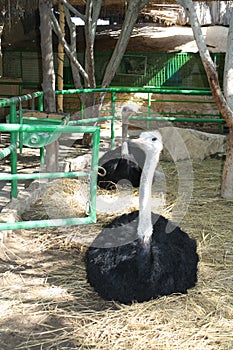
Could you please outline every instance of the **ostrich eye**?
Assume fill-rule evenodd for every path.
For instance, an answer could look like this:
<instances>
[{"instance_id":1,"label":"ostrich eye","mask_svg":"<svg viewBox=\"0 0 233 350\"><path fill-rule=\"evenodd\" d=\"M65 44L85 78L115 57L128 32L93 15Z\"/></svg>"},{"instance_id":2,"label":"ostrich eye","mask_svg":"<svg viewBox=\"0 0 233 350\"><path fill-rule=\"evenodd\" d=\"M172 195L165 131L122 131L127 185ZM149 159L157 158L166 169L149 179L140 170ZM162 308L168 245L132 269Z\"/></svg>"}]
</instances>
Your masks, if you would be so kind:
<instances>
[{"instance_id":1,"label":"ostrich eye","mask_svg":"<svg viewBox=\"0 0 233 350\"><path fill-rule=\"evenodd\" d=\"M156 141L157 139L158 138L154 137L153 136L152 141Z\"/></svg>"}]
</instances>

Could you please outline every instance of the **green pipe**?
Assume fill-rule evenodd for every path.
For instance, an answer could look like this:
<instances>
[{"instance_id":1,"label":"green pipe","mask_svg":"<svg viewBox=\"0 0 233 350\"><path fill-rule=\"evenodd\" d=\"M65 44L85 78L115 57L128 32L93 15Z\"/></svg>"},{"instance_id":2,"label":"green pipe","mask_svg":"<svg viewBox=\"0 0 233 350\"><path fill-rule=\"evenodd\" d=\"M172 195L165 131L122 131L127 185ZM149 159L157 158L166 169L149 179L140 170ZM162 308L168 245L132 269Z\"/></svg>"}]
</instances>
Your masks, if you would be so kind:
<instances>
[{"instance_id":1,"label":"green pipe","mask_svg":"<svg viewBox=\"0 0 233 350\"><path fill-rule=\"evenodd\" d=\"M8 98L0 101L0 107L5 107L9 106L13 104L18 104L19 102L19 97L11 97L13 98ZM39 91L33 93L32 94L28 94L20 96L20 98L22 102L25 101L30 100L34 97L36 97L43 96L43 92Z\"/></svg>"},{"instance_id":2,"label":"green pipe","mask_svg":"<svg viewBox=\"0 0 233 350\"><path fill-rule=\"evenodd\" d=\"M195 118L189 117L191 118L187 118L165 117L144 117L132 116L128 119L137 120L145 120L149 119L152 121L167 121L186 122L200 122L219 123L223 123L227 122L223 119L205 118Z\"/></svg>"},{"instance_id":3,"label":"green pipe","mask_svg":"<svg viewBox=\"0 0 233 350\"><path fill-rule=\"evenodd\" d=\"M115 117L116 103L116 93L114 92L112 92L111 97L111 105L112 117L113 115L111 122L111 149L113 149L115 145L115 125L114 121Z\"/></svg>"},{"instance_id":4,"label":"green pipe","mask_svg":"<svg viewBox=\"0 0 233 350\"><path fill-rule=\"evenodd\" d=\"M22 153L23 147L23 132L20 131L19 134L19 147L20 153ZM20 100L19 107L19 122L21 126L23 124L23 120L22 105L21 101Z\"/></svg>"},{"instance_id":5,"label":"green pipe","mask_svg":"<svg viewBox=\"0 0 233 350\"><path fill-rule=\"evenodd\" d=\"M94 88L78 89L58 90L54 93L63 95L70 94L87 93L102 92L129 93L134 93L139 92L161 94L174 94L195 95L212 95L211 90L209 89L176 89L170 88L142 87L112 87L110 88Z\"/></svg>"},{"instance_id":6,"label":"green pipe","mask_svg":"<svg viewBox=\"0 0 233 350\"><path fill-rule=\"evenodd\" d=\"M151 102L161 102L178 103L188 103L186 102L190 103L203 104L214 104L216 103L215 101L211 101L205 100L207 101L199 100L184 100L176 99L178 100L170 99L151 99Z\"/></svg>"},{"instance_id":7,"label":"green pipe","mask_svg":"<svg viewBox=\"0 0 233 350\"><path fill-rule=\"evenodd\" d=\"M155 113L151 113L151 115L159 115L157 114L164 115L173 115L177 116L181 115L186 116L190 116L194 115L194 113L176 112L153 112ZM202 117L206 117L210 116L210 114L208 113L198 113L198 116ZM215 114L216 117L219 117L219 114ZM211 114L212 117L214 115L212 114Z\"/></svg>"},{"instance_id":8,"label":"green pipe","mask_svg":"<svg viewBox=\"0 0 233 350\"><path fill-rule=\"evenodd\" d=\"M40 165L43 166L44 166L45 162L45 147L40 147Z\"/></svg>"},{"instance_id":9,"label":"green pipe","mask_svg":"<svg viewBox=\"0 0 233 350\"><path fill-rule=\"evenodd\" d=\"M87 216L89 217L79 218L72 218L56 219L40 220L28 221L9 223L0 223L0 231L3 230L16 230L23 229L38 228L51 227L66 226L91 224L95 222L96 221L93 221L91 217Z\"/></svg>"},{"instance_id":10,"label":"green pipe","mask_svg":"<svg viewBox=\"0 0 233 350\"><path fill-rule=\"evenodd\" d=\"M41 94L38 98L38 110L42 112L43 110L43 96L45 95Z\"/></svg>"},{"instance_id":11,"label":"green pipe","mask_svg":"<svg viewBox=\"0 0 233 350\"><path fill-rule=\"evenodd\" d=\"M66 125L68 126L56 125L47 125L43 124L37 125L31 125L25 124L21 125L14 123L15 124L7 123L3 123L5 124L0 124L0 131L5 131L12 132L16 131L33 132L33 131L52 132L63 133L61 132L74 133L84 133L82 132L90 133L94 133L98 127L96 126L74 126Z\"/></svg>"},{"instance_id":12,"label":"green pipe","mask_svg":"<svg viewBox=\"0 0 233 350\"><path fill-rule=\"evenodd\" d=\"M16 132L11 132L10 139L11 145L15 146L14 147L12 150L11 155L11 174L16 174L17 172L17 143L18 133ZM11 181L11 192L12 198L17 198L18 190L18 183L16 179ZM12 123L16 123L16 106L15 104L11 104L10 107L10 122Z\"/></svg>"},{"instance_id":13,"label":"green pipe","mask_svg":"<svg viewBox=\"0 0 233 350\"><path fill-rule=\"evenodd\" d=\"M81 119L85 119L84 110L85 110L84 107L83 103L81 103Z\"/></svg>"},{"instance_id":14,"label":"green pipe","mask_svg":"<svg viewBox=\"0 0 233 350\"><path fill-rule=\"evenodd\" d=\"M109 120L113 119L113 116L105 116L107 117L102 117L90 118L78 120L70 121L68 123L69 126L73 125L82 124L91 123L96 122Z\"/></svg>"},{"instance_id":15,"label":"green pipe","mask_svg":"<svg viewBox=\"0 0 233 350\"><path fill-rule=\"evenodd\" d=\"M97 129L95 133L93 135L92 156L92 160L91 164L92 164L91 168L90 177L90 215L92 222L96 222L96 203L97 183L98 163L99 154L100 134L100 129Z\"/></svg>"},{"instance_id":16,"label":"green pipe","mask_svg":"<svg viewBox=\"0 0 233 350\"><path fill-rule=\"evenodd\" d=\"M11 145L1 150L0 151L0 160L1 160L11 154L12 151L15 151L17 146L15 145Z\"/></svg>"},{"instance_id":17,"label":"green pipe","mask_svg":"<svg viewBox=\"0 0 233 350\"><path fill-rule=\"evenodd\" d=\"M22 174L0 174L0 181L3 180L23 180L34 179L32 180L39 179L45 179L64 178L83 177L90 175L88 174L90 173L82 172L56 172L54 173L42 173Z\"/></svg>"}]
</instances>

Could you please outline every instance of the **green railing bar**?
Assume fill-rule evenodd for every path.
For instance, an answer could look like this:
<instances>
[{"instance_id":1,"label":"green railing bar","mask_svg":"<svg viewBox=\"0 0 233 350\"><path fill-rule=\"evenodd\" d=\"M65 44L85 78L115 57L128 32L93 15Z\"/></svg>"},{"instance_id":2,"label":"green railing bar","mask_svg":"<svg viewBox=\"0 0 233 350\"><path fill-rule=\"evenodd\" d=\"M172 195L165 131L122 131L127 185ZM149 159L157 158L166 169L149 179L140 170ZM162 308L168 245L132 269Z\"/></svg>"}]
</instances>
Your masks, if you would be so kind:
<instances>
[{"instance_id":1,"label":"green railing bar","mask_svg":"<svg viewBox=\"0 0 233 350\"><path fill-rule=\"evenodd\" d=\"M41 166L44 166L45 162L45 147L41 147L40 150L40 162Z\"/></svg>"},{"instance_id":2,"label":"green railing bar","mask_svg":"<svg viewBox=\"0 0 233 350\"><path fill-rule=\"evenodd\" d=\"M216 102L212 100L205 100L207 101L201 100L182 100L178 99L180 100L168 99L151 99L151 102L167 102L171 103L169 102L176 103L188 103L186 102L190 103L205 104L215 104Z\"/></svg>"},{"instance_id":3,"label":"green railing bar","mask_svg":"<svg viewBox=\"0 0 233 350\"><path fill-rule=\"evenodd\" d=\"M103 92L128 93L143 92L147 93L149 92L153 93L170 94L200 95L212 95L211 90L209 89L179 89L155 87L112 87L110 88L97 88L75 89L61 90L54 92L57 94L62 94L64 95L69 94L86 93Z\"/></svg>"},{"instance_id":4,"label":"green railing bar","mask_svg":"<svg viewBox=\"0 0 233 350\"><path fill-rule=\"evenodd\" d=\"M37 125L30 125L24 124L20 125L16 123L3 123L5 124L0 124L0 131L6 131L11 132L18 131L31 132L35 131L50 132L57 131L55 132L78 133L84 133L82 132L90 133L94 133L98 127L96 126L72 126L68 125L64 126L60 125L47 125L43 124Z\"/></svg>"},{"instance_id":5,"label":"green railing bar","mask_svg":"<svg viewBox=\"0 0 233 350\"><path fill-rule=\"evenodd\" d=\"M12 153L12 151L15 151L17 147L16 145L11 145L1 150L0 151L0 160L1 160L6 157Z\"/></svg>"},{"instance_id":6,"label":"green railing bar","mask_svg":"<svg viewBox=\"0 0 233 350\"><path fill-rule=\"evenodd\" d=\"M107 117L102 117L90 118L78 120L70 121L68 123L69 126L79 124L88 123L92 123L96 122L109 120L113 119L113 116L105 116Z\"/></svg>"},{"instance_id":7,"label":"green railing bar","mask_svg":"<svg viewBox=\"0 0 233 350\"><path fill-rule=\"evenodd\" d=\"M92 160L91 164L92 164L90 175L90 217L92 221L90 222L96 222L96 203L97 183L98 163L99 153L100 133L100 129L98 128L93 135L92 154Z\"/></svg>"},{"instance_id":8,"label":"green railing bar","mask_svg":"<svg viewBox=\"0 0 233 350\"><path fill-rule=\"evenodd\" d=\"M152 121L179 121L186 122L190 121L195 122L206 122L221 123L225 123L227 122L223 119L219 118L220 119L214 118L194 118L190 117L188 118L164 117L144 117L134 116L130 116L129 119L136 120L148 120L148 119Z\"/></svg>"},{"instance_id":9,"label":"green railing bar","mask_svg":"<svg viewBox=\"0 0 233 350\"><path fill-rule=\"evenodd\" d=\"M112 92L111 97L111 110L113 118L112 117L111 124L111 147L113 150L115 143L115 130L114 121L116 109L116 93L114 92Z\"/></svg>"},{"instance_id":10,"label":"green railing bar","mask_svg":"<svg viewBox=\"0 0 233 350\"><path fill-rule=\"evenodd\" d=\"M21 100L20 98L19 105L19 124L21 125L23 124L23 120L22 105ZM22 153L23 147L23 132L19 132L19 147L20 153Z\"/></svg>"},{"instance_id":11,"label":"green railing bar","mask_svg":"<svg viewBox=\"0 0 233 350\"><path fill-rule=\"evenodd\" d=\"M6 173L4 174L0 174L0 181L5 180L23 180L34 179L32 180L39 179L44 179L65 178L82 177L89 176L89 173L85 172L68 172L70 173L64 172L57 172L53 173L42 173L22 174L10 174Z\"/></svg>"},{"instance_id":12,"label":"green railing bar","mask_svg":"<svg viewBox=\"0 0 233 350\"><path fill-rule=\"evenodd\" d=\"M17 141L18 133L16 132L11 132L10 139L11 145L13 145L15 146L11 153L11 174L17 174L17 150L16 145L17 147ZM17 198L18 192L18 183L16 179L11 181L11 190L12 198ZM16 106L15 104L11 104L10 107L10 122L12 123L16 123Z\"/></svg>"},{"instance_id":13,"label":"green railing bar","mask_svg":"<svg viewBox=\"0 0 233 350\"><path fill-rule=\"evenodd\" d=\"M191 116L196 114L194 113L183 112L179 111L181 112L155 112L151 113L152 115L155 114L165 115L184 116ZM214 116L224 119L221 116L221 114L215 114L215 115L207 113L198 113L198 116L203 117Z\"/></svg>"},{"instance_id":14,"label":"green railing bar","mask_svg":"<svg viewBox=\"0 0 233 350\"><path fill-rule=\"evenodd\" d=\"M74 218L54 219L42 220L26 221L10 223L0 223L0 230L10 230L27 229L36 228L51 227L66 226L79 225L84 224L82 225L88 224L95 223L89 215L88 217L80 218Z\"/></svg>"},{"instance_id":15,"label":"green railing bar","mask_svg":"<svg viewBox=\"0 0 233 350\"><path fill-rule=\"evenodd\" d=\"M40 94L38 97L38 110L42 112L44 110L43 105L43 100L44 94ZM32 95L35 97L37 96Z\"/></svg>"},{"instance_id":16,"label":"green railing bar","mask_svg":"<svg viewBox=\"0 0 233 350\"><path fill-rule=\"evenodd\" d=\"M5 99L0 101L0 108L3 107L10 106L12 104L18 104L21 99L22 103L24 101L30 100L34 97L36 97L43 96L43 92L39 91L38 92L34 92L31 94L26 94L19 97L14 97Z\"/></svg>"}]
</instances>

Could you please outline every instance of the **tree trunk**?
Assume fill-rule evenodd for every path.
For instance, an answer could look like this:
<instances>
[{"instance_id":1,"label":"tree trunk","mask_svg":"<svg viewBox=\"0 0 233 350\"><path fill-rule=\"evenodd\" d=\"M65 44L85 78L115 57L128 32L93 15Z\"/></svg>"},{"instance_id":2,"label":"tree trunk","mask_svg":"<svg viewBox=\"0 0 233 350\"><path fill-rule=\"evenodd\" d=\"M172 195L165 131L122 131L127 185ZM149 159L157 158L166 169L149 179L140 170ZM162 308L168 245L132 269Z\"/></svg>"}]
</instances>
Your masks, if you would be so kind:
<instances>
[{"instance_id":1,"label":"tree trunk","mask_svg":"<svg viewBox=\"0 0 233 350\"><path fill-rule=\"evenodd\" d=\"M223 171L222 179L221 194L223 198L233 198L233 127L229 128L229 136L227 145L227 149L226 158Z\"/></svg>"},{"instance_id":2,"label":"tree trunk","mask_svg":"<svg viewBox=\"0 0 233 350\"><path fill-rule=\"evenodd\" d=\"M4 8L3 7L0 11L0 77L2 77L2 47L1 45L2 35L5 23L5 16L6 12Z\"/></svg>"},{"instance_id":3,"label":"tree trunk","mask_svg":"<svg viewBox=\"0 0 233 350\"><path fill-rule=\"evenodd\" d=\"M230 131L225 164L223 173L221 195L225 198L233 198L233 84L233 64L232 60L233 46L233 19L232 12L228 37L228 42L225 62L224 81L224 89L225 97L222 93L218 78L216 69L206 45L205 41L203 37L200 25L192 0L177 0L184 8L188 14L193 31L194 37L196 41L201 59L207 75L211 91L219 110L229 126Z\"/></svg>"},{"instance_id":4,"label":"tree trunk","mask_svg":"<svg viewBox=\"0 0 233 350\"><path fill-rule=\"evenodd\" d=\"M227 51L225 56L224 79L224 92L227 103L233 112L233 62L232 58L233 52L233 13L231 12L230 26L229 28L227 46ZM227 198L233 198L233 117L229 123L228 121L229 131L229 135L227 148L226 159L224 166L223 172L221 193L222 197Z\"/></svg>"},{"instance_id":5,"label":"tree trunk","mask_svg":"<svg viewBox=\"0 0 233 350\"><path fill-rule=\"evenodd\" d=\"M44 105L45 111L50 112L56 112L55 89L55 81L54 66L53 57L52 38L52 34L50 16L51 9L52 5L52 1L41 0L39 1L40 21L41 45L42 62L43 76L43 81L42 86L44 94ZM53 172L57 171L58 167L58 141L53 142L53 143L46 146L46 170L49 172Z\"/></svg>"},{"instance_id":6,"label":"tree trunk","mask_svg":"<svg viewBox=\"0 0 233 350\"><path fill-rule=\"evenodd\" d=\"M57 80L58 90L63 90L63 86L64 84L63 80L64 64L64 48L60 40L59 39L58 48L58 61ZM59 22L63 36L65 35L65 20L64 5L61 0L59 0ZM63 110L63 96L62 94L57 96L57 107L59 112L62 112Z\"/></svg>"}]
</instances>

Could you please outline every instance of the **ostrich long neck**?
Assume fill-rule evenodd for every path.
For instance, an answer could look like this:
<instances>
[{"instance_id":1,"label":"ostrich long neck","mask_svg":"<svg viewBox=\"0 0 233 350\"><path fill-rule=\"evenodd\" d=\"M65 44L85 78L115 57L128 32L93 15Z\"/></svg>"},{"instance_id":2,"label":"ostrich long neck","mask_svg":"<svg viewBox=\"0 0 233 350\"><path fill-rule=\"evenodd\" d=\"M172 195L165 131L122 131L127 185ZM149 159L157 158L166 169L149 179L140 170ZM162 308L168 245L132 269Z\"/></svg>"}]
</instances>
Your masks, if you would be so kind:
<instances>
[{"instance_id":1,"label":"ostrich long neck","mask_svg":"<svg viewBox=\"0 0 233 350\"><path fill-rule=\"evenodd\" d=\"M122 144L121 153L122 157L127 157L129 153L128 148L127 138L128 130L128 121L124 120L123 119L122 128Z\"/></svg>"},{"instance_id":2,"label":"ostrich long neck","mask_svg":"<svg viewBox=\"0 0 233 350\"><path fill-rule=\"evenodd\" d=\"M153 229L152 225L151 214L151 189L153 180L154 172L159 160L159 152L151 154L152 153L147 151L144 166L142 172L140 183L139 194L139 212L138 233L138 237L146 243L148 243L152 234Z\"/></svg>"}]
</instances>

